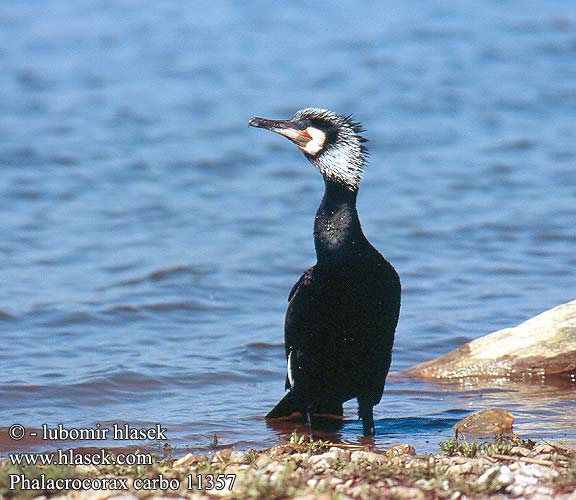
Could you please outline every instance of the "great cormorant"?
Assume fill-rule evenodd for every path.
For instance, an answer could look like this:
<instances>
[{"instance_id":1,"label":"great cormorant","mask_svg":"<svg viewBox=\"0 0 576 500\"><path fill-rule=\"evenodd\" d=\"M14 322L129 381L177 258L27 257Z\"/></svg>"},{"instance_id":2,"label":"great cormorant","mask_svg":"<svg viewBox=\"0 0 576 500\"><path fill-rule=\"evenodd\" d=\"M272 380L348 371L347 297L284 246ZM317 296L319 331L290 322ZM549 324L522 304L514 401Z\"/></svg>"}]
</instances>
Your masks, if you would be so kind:
<instances>
[{"instance_id":1,"label":"great cormorant","mask_svg":"<svg viewBox=\"0 0 576 500\"><path fill-rule=\"evenodd\" d=\"M362 126L350 116L339 115L324 109L309 108L298 111L289 120L270 120L256 117L249 120L249 125L273 131L290 139L322 174L325 184L325 192L315 218L314 235L317 263L303 274L290 291L288 308L285 321L285 346L287 362L286 395L268 414L267 418L291 418L296 412L306 415L310 431L313 432L313 416L320 414L343 415L342 403L356 397L365 435L374 435L373 407L380 402L390 364L395 331L399 315L401 287L399 278L393 266L372 246L363 233L356 210L356 199L367 155Z\"/></svg>"}]
</instances>

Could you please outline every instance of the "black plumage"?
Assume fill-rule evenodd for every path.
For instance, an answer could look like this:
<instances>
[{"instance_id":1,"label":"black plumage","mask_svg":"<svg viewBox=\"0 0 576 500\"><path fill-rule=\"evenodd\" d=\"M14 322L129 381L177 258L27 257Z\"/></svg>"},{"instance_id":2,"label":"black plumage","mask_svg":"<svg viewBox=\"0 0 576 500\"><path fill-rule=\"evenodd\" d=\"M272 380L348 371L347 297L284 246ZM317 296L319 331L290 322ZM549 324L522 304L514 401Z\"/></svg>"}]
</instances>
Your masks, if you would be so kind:
<instances>
[{"instance_id":1,"label":"black plumage","mask_svg":"<svg viewBox=\"0 0 576 500\"><path fill-rule=\"evenodd\" d=\"M253 117L250 125L274 131L291 139L323 175L325 183L324 196L316 215L313 234L318 262L302 275L290 292L285 324L285 342L288 371L286 386L289 391L266 418L287 418L298 412L306 415L312 432L314 424L312 415L323 414L342 415L342 403L357 397L364 434L374 434L373 406L380 402L390 364L395 331L400 307L400 280L395 270L366 239L361 228L356 207L357 190L362 176L366 153L361 126L348 116L342 116L325 110L308 109L297 112L290 120L267 120Z\"/></svg>"}]
</instances>

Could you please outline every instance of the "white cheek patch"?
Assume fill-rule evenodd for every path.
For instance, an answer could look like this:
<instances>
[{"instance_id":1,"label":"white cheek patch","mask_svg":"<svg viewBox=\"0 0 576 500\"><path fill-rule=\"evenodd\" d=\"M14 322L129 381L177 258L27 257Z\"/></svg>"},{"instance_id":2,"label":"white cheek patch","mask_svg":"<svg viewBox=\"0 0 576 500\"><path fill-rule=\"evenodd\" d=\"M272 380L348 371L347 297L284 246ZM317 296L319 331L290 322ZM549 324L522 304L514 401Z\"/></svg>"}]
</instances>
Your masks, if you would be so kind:
<instances>
[{"instance_id":1,"label":"white cheek patch","mask_svg":"<svg viewBox=\"0 0 576 500\"><path fill-rule=\"evenodd\" d=\"M308 127L306 131L312 138L306 145L302 150L311 155L315 155L323 149L325 142L326 138L326 134L322 131L316 128L312 127Z\"/></svg>"}]
</instances>

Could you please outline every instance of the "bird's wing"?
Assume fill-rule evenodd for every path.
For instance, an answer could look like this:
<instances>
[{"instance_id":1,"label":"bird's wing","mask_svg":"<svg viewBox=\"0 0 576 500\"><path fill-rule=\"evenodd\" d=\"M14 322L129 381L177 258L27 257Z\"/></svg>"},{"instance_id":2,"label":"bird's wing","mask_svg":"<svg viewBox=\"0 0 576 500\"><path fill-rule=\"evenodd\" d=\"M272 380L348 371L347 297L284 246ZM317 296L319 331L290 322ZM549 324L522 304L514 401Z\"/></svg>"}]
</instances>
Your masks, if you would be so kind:
<instances>
[{"instance_id":1,"label":"bird's wing","mask_svg":"<svg viewBox=\"0 0 576 500\"><path fill-rule=\"evenodd\" d=\"M294 371L298 362L296 358L298 353L294 351L296 340L294 333L302 331L303 323L306 323L306 314L301 304L306 302L306 296L312 285L314 270L314 266L304 272L291 289L288 298L289 304L286 315L285 324L285 348L288 371L285 384L286 390L294 386Z\"/></svg>"},{"instance_id":2,"label":"bird's wing","mask_svg":"<svg viewBox=\"0 0 576 500\"><path fill-rule=\"evenodd\" d=\"M294 284L289 293L288 302L290 302L296 293L301 287L305 287L311 284L312 277L314 269L314 266L313 266L302 274L298 281Z\"/></svg>"}]
</instances>

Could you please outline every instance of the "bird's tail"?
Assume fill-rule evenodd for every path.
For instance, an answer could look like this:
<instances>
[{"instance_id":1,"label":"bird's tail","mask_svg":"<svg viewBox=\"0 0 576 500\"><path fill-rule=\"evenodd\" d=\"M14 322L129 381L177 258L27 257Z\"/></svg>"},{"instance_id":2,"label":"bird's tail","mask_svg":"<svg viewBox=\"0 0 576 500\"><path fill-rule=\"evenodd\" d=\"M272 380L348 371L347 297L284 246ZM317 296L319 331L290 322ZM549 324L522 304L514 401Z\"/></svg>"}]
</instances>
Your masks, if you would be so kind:
<instances>
[{"instance_id":1,"label":"bird's tail","mask_svg":"<svg viewBox=\"0 0 576 500\"><path fill-rule=\"evenodd\" d=\"M288 391L285 395L266 416L266 419L277 419L288 420L302 418L304 415L304 409L302 400L298 398L294 391Z\"/></svg>"},{"instance_id":2,"label":"bird's tail","mask_svg":"<svg viewBox=\"0 0 576 500\"><path fill-rule=\"evenodd\" d=\"M293 389L286 394L266 416L266 419L291 420L295 420L304 418L306 405L302 399ZM341 402L322 402L313 406L313 415L330 418L342 418L343 414L343 408Z\"/></svg>"}]
</instances>

